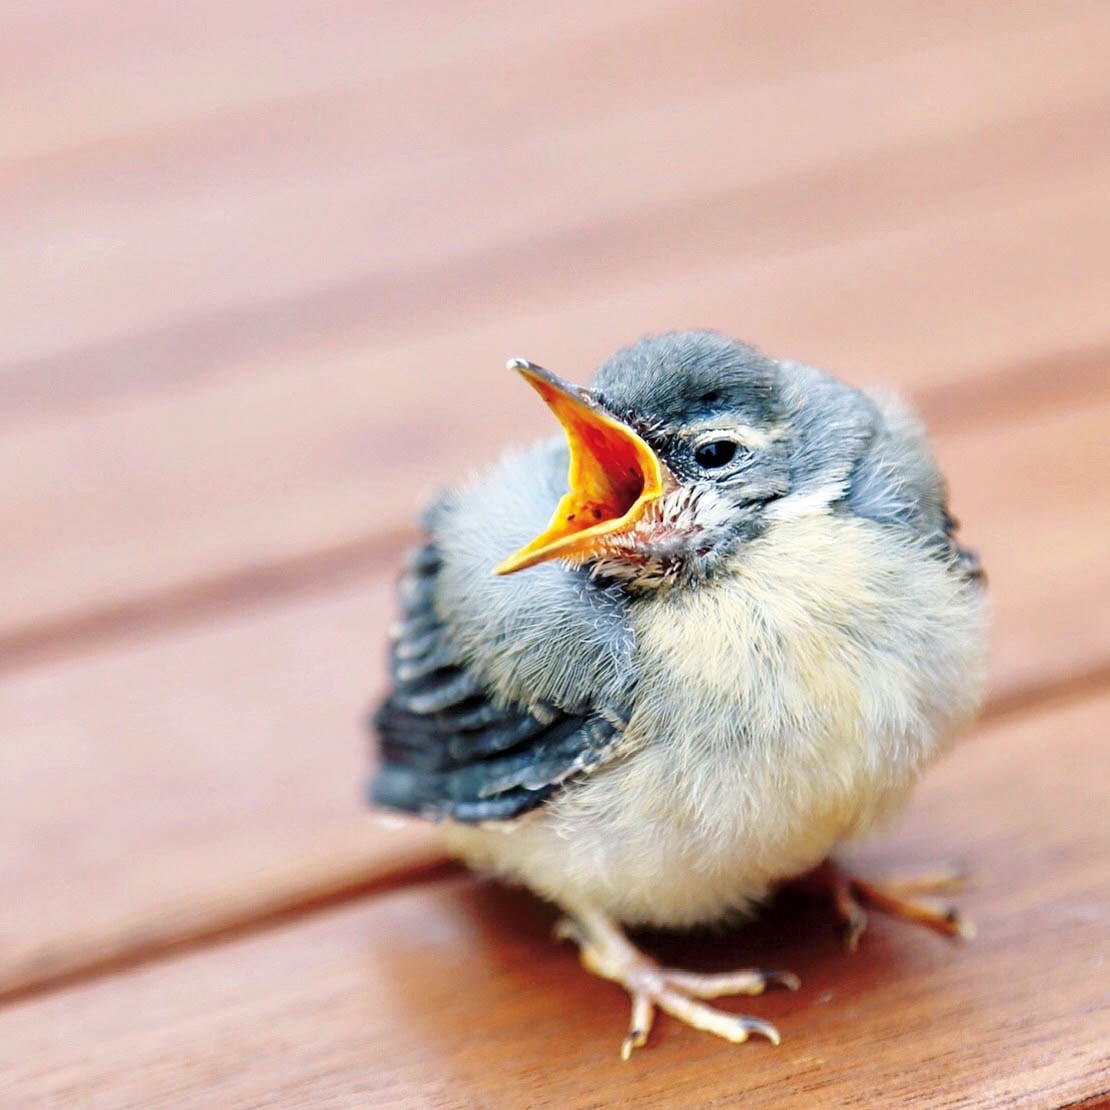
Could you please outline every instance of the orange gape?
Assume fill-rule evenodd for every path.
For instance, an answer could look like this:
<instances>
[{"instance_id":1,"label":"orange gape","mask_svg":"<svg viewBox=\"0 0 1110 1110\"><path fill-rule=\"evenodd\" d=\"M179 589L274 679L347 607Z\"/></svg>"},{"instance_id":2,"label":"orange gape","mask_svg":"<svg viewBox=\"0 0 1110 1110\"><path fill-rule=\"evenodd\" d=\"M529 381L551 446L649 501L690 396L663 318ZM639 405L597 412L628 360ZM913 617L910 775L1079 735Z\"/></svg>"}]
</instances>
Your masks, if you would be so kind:
<instances>
[{"instance_id":1,"label":"orange gape","mask_svg":"<svg viewBox=\"0 0 1110 1110\"><path fill-rule=\"evenodd\" d=\"M546 530L496 568L496 574L507 574L557 557L581 564L600 552L607 538L633 528L647 507L674 486L674 480L651 447L630 427L600 408L589 394L535 365L515 359L511 364L531 383L564 427L570 448L569 491L561 500Z\"/></svg>"}]
</instances>

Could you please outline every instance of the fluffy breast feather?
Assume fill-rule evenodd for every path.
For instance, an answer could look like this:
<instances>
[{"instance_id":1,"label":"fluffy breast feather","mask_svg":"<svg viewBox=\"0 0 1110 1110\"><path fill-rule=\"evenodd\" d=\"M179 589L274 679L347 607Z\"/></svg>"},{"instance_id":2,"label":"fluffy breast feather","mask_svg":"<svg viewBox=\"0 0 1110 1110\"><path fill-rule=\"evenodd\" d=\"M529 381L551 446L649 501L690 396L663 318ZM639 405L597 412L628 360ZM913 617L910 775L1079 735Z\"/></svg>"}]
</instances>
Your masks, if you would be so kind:
<instances>
[{"instance_id":1,"label":"fluffy breast feather","mask_svg":"<svg viewBox=\"0 0 1110 1110\"><path fill-rule=\"evenodd\" d=\"M629 923L684 926L710 921L746 907L776 882L815 866L844 837L861 831L898 806L917 775L979 704L984 670L986 618L983 592L902 532L848 515L816 514L776 523L744 551L731 573L699 587L644 600L633 608L639 681L623 759L568 787L553 803L506 830L451 828L448 840L471 862L515 877L566 906L589 903Z\"/></svg>"}]
</instances>

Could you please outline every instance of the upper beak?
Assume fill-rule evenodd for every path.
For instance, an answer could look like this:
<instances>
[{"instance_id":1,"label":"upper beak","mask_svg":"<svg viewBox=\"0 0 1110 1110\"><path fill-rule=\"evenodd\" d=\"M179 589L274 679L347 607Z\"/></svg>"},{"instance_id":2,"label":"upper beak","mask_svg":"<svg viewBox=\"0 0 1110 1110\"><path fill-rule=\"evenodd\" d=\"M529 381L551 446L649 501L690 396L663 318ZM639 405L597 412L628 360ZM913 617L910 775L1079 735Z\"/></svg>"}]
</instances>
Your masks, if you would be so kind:
<instances>
[{"instance_id":1,"label":"upper beak","mask_svg":"<svg viewBox=\"0 0 1110 1110\"><path fill-rule=\"evenodd\" d=\"M538 392L565 429L570 449L569 492L562 498L546 530L496 568L495 574L508 574L557 557L581 564L605 550L607 538L633 527L649 505L674 486L674 479L656 453L633 429L601 408L589 391L566 382L545 369L516 358L509 362Z\"/></svg>"}]
</instances>

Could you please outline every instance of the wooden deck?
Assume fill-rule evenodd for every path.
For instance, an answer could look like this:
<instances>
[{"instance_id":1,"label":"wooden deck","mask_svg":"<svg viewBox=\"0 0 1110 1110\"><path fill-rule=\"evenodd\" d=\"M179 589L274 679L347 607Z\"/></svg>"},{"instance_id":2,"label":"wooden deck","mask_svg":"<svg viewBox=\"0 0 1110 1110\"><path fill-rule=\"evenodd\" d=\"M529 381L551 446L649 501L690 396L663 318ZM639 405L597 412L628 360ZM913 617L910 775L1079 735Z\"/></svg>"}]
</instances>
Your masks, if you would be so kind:
<instances>
[{"instance_id":1,"label":"wooden deck","mask_svg":"<svg viewBox=\"0 0 1110 1110\"><path fill-rule=\"evenodd\" d=\"M124 5L45 0L6 9L0 41L0 498L6 523L0 565L0 1105L749 1106L1091 1106L1110 1096L1110 843L1107 723L1110 706L1110 149L1109 8L1101 2L754 4L629 0L614 5L252 2ZM927 414L965 532L989 568L996 618L992 690L980 727L925 781L904 821L858 854L874 870L952 859L979 879L962 901L980 936L961 946L879 919L854 958L843 955L824 909L786 898L761 921L726 937L648 938L667 957L701 968L758 962L797 970L804 987L746 1004L779 1024L784 1044L732 1047L660 1018L649 1048L621 1064L625 996L580 971L572 948L549 941L549 908L445 865L427 828L386 826L359 804L368 761L359 717L384 686L383 648L397 563L428 491L550 426L543 410L502 368L507 355L525 355L581 381L603 356L645 331L710 325L858 381L897 385Z\"/></svg>"}]
</instances>

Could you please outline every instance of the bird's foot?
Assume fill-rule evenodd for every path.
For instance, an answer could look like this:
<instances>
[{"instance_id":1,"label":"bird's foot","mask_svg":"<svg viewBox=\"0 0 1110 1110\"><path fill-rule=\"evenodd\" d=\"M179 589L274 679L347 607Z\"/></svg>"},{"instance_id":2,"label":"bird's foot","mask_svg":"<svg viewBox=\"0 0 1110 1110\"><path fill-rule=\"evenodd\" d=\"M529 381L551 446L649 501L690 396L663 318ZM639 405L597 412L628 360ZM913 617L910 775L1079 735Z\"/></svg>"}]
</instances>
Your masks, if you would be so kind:
<instances>
[{"instance_id":1,"label":"bird's foot","mask_svg":"<svg viewBox=\"0 0 1110 1110\"><path fill-rule=\"evenodd\" d=\"M737 994L759 995L770 985L780 985L795 991L800 983L793 973L751 969L719 974L704 974L665 968L636 948L615 923L599 912L580 912L573 918L562 918L555 927L556 937L573 940L579 947L581 963L587 970L624 987L632 998L631 1026L621 1046L621 1059L628 1060L633 1050L646 1044L657 1007L696 1029L707 1031L734 1043L742 1043L755 1033L777 1045L781 1039L775 1026L758 1018L730 1013L703 1004L702 1000Z\"/></svg>"},{"instance_id":2,"label":"bird's foot","mask_svg":"<svg viewBox=\"0 0 1110 1110\"><path fill-rule=\"evenodd\" d=\"M954 867L940 866L926 872L882 880L868 880L848 873L830 859L808 878L829 888L837 912L844 924L844 943L848 951L855 951L868 922L868 908L923 925L945 935L969 939L975 935L974 926L951 905L932 896L960 890L967 882L967 875Z\"/></svg>"}]
</instances>

